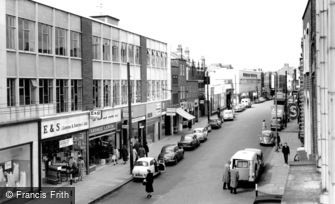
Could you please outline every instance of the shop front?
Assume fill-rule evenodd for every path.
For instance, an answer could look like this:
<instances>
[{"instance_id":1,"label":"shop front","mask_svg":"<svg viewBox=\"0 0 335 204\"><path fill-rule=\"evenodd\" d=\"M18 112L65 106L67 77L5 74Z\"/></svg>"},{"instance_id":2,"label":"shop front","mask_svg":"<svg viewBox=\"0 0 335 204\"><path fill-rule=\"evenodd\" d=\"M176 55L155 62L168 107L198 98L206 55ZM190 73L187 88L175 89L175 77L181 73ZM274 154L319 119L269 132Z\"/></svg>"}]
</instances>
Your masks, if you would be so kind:
<instances>
[{"instance_id":1,"label":"shop front","mask_svg":"<svg viewBox=\"0 0 335 204\"><path fill-rule=\"evenodd\" d=\"M142 143L146 142L146 136L145 138L146 132L146 105L144 104L142 105L132 106L132 136L131 141L134 145L135 140L136 140L142 144ZM122 111L122 141L124 145L128 145L128 117L129 111L128 113L128 108L123 108Z\"/></svg>"},{"instance_id":2,"label":"shop front","mask_svg":"<svg viewBox=\"0 0 335 204\"><path fill-rule=\"evenodd\" d=\"M161 104L161 109L162 107L161 112L162 112L161 115L161 138L162 138L167 135L170 135L171 134L169 128L170 122L169 119L171 118L166 115L167 111L167 107L169 107L170 103L170 101L162 101Z\"/></svg>"},{"instance_id":3,"label":"shop front","mask_svg":"<svg viewBox=\"0 0 335 204\"><path fill-rule=\"evenodd\" d=\"M70 176L69 171L71 167L71 163L74 162L78 163L80 159L83 159L86 169L88 169L88 155L87 146L88 142L87 131L89 127L89 117L87 113L83 113L79 114L61 117L43 118L42 117L40 130L41 132L41 178L42 186L57 185L63 182L68 182Z\"/></svg>"},{"instance_id":4,"label":"shop front","mask_svg":"<svg viewBox=\"0 0 335 204\"><path fill-rule=\"evenodd\" d=\"M151 143L160 140L161 136L161 117L162 113L161 102L157 102L159 103L152 103L146 104L146 139L147 143Z\"/></svg>"},{"instance_id":5,"label":"shop front","mask_svg":"<svg viewBox=\"0 0 335 204\"><path fill-rule=\"evenodd\" d=\"M36 187L39 185L38 178L38 157L33 157L38 151L38 121L32 121L30 122L7 124L0 127L0 187ZM0 204L2 201L0 197Z\"/></svg>"},{"instance_id":6,"label":"shop front","mask_svg":"<svg viewBox=\"0 0 335 204\"><path fill-rule=\"evenodd\" d=\"M90 112L90 129L88 130L89 142L89 172L94 171L98 165L99 166L104 165L109 162L114 148L120 149L122 147L121 132L119 128L121 121L121 109L116 109L114 110L97 110Z\"/></svg>"}]
</instances>

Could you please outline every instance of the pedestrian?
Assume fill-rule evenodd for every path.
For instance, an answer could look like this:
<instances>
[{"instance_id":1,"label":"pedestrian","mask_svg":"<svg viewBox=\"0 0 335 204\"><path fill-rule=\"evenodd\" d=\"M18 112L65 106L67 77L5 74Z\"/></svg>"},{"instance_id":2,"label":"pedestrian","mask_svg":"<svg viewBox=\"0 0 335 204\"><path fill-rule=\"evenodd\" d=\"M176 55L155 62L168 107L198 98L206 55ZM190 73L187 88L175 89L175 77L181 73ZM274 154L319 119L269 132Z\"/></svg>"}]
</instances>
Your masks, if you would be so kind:
<instances>
[{"instance_id":1,"label":"pedestrian","mask_svg":"<svg viewBox=\"0 0 335 204\"><path fill-rule=\"evenodd\" d=\"M266 130L267 129L266 125L266 121L264 119L262 122L262 130Z\"/></svg>"},{"instance_id":2,"label":"pedestrian","mask_svg":"<svg viewBox=\"0 0 335 204\"><path fill-rule=\"evenodd\" d=\"M84 158L80 156L79 159L78 163L79 173L79 178L82 182L85 172L86 172L85 167L85 163L83 159Z\"/></svg>"},{"instance_id":3,"label":"pedestrian","mask_svg":"<svg viewBox=\"0 0 335 204\"><path fill-rule=\"evenodd\" d=\"M189 131L190 130L192 129L192 121L189 121L188 124Z\"/></svg>"},{"instance_id":4,"label":"pedestrian","mask_svg":"<svg viewBox=\"0 0 335 204\"><path fill-rule=\"evenodd\" d=\"M121 150L122 152L121 151L122 158L124 162L125 165L128 159L128 151L126 146L125 144Z\"/></svg>"},{"instance_id":5,"label":"pedestrian","mask_svg":"<svg viewBox=\"0 0 335 204\"><path fill-rule=\"evenodd\" d=\"M145 142L143 146L145 150L145 154L147 158L148 156L149 148L146 142Z\"/></svg>"},{"instance_id":6,"label":"pedestrian","mask_svg":"<svg viewBox=\"0 0 335 204\"><path fill-rule=\"evenodd\" d=\"M237 169L236 169L234 165L233 166L233 167L230 172L230 193L234 193L234 194L238 193L236 191L238 184L239 177L239 173Z\"/></svg>"},{"instance_id":7,"label":"pedestrian","mask_svg":"<svg viewBox=\"0 0 335 204\"><path fill-rule=\"evenodd\" d=\"M277 134L276 140L277 144L277 146L280 150L281 146L281 139L278 131Z\"/></svg>"},{"instance_id":8,"label":"pedestrian","mask_svg":"<svg viewBox=\"0 0 335 204\"><path fill-rule=\"evenodd\" d=\"M148 173L144 181L145 185L146 192L148 193L147 196L147 198L151 198L153 196L150 194L154 192L153 186L153 182L154 178L153 177L153 173L150 173L152 172L148 169L147 171Z\"/></svg>"},{"instance_id":9,"label":"pedestrian","mask_svg":"<svg viewBox=\"0 0 335 204\"><path fill-rule=\"evenodd\" d=\"M133 162L135 163L138 159L138 154L134 146L132 152L133 150Z\"/></svg>"},{"instance_id":10,"label":"pedestrian","mask_svg":"<svg viewBox=\"0 0 335 204\"><path fill-rule=\"evenodd\" d=\"M114 148L113 150L112 161L113 165L116 165L118 162L117 163L118 159L118 152L117 148Z\"/></svg>"},{"instance_id":11,"label":"pedestrian","mask_svg":"<svg viewBox=\"0 0 335 204\"><path fill-rule=\"evenodd\" d=\"M230 189L230 167L231 161L229 161L225 164L224 169L223 177L222 179L223 183L223 187L224 191L226 189Z\"/></svg>"},{"instance_id":12,"label":"pedestrian","mask_svg":"<svg viewBox=\"0 0 335 204\"><path fill-rule=\"evenodd\" d=\"M285 163L288 164L288 156L290 153L290 149L286 142L285 142L283 147L282 148L282 152L284 156Z\"/></svg>"},{"instance_id":13,"label":"pedestrian","mask_svg":"<svg viewBox=\"0 0 335 204\"><path fill-rule=\"evenodd\" d=\"M140 145L138 153L138 157L140 158L145 157L146 153L146 152L143 146L141 145Z\"/></svg>"},{"instance_id":14,"label":"pedestrian","mask_svg":"<svg viewBox=\"0 0 335 204\"><path fill-rule=\"evenodd\" d=\"M133 146L136 150L136 152L139 152L139 148L140 144L136 138Z\"/></svg>"}]
</instances>

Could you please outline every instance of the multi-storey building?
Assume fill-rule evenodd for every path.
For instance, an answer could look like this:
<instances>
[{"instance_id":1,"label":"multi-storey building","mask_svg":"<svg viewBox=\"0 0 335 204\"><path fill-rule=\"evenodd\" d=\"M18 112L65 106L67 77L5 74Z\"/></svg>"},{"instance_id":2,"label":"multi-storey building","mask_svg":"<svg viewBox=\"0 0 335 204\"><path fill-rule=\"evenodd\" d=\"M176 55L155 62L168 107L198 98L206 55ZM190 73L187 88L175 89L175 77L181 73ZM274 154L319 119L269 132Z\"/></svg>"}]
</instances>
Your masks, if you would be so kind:
<instances>
[{"instance_id":1,"label":"multi-storey building","mask_svg":"<svg viewBox=\"0 0 335 204\"><path fill-rule=\"evenodd\" d=\"M83 157L88 173L104 164L108 157L112 147L118 148L129 143L126 129L121 129L129 121L127 111L128 96L127 73L127 63L130 63L130 74L132 113L132 125L134 138L144 142L152 142L157 140L164 134L166 105L170 98L170 93L166 91L170 84L170 72L166 43L156 40L117 27L118 19L108 16L84 17L29 0L1 0L0 5L0 39L6 39L0 41L0 101L0 171L10 171L19 166L20 171L16 181L21 186L42 186L46 183L56 183L60 181L52 174L50 165L57 166L71 158Z\"/></svg>"}]
</instances>

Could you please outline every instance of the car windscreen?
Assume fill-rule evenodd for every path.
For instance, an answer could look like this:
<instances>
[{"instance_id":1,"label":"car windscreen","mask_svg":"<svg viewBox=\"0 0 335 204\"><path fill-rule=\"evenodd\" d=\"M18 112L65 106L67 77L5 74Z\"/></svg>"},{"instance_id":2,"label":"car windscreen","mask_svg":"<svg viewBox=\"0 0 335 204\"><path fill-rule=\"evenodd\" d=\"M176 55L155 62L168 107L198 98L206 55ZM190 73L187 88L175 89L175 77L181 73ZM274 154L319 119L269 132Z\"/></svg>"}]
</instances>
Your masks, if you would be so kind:
<instances>
[{"instance_id":1,"label":"car windscreen","mask_svg":"<svg viewBox=\"0 0 335 204\"><path fill-rule=\"evenodd\" d=\"M164 147L162 150L163 153L174 152L174 150L175 146L166 146L168 147Z\"/></svg>"},{"instance_id":2,"label":"car windscreen","mask_svg":"<svg viewBox=\"0 0 335 204\"><path fill-rule=\"evenodd\" d=\"M184 138L183 136L183 141L192 141L193 140L193 136L185 136Z\"/></svg>"},{"instance_id":3,"label":"car windscreen","mask_svg":"<svg viewBox=\"0 0 335 204\"><path fill-rule=\"evenodd\" d=\"M192 132L197 133L202 133L202 130L200 129L196 129Z\"/></svg>"},{"instance_id":4,"label":"car windscreen","mask_svg":"<svg viewBox=\"0 0 335 204\"><path fill-rule=\"evenodd\" d=\"M234 160L234 163L235 167L240 168L248 168L249 166L249 162L246 160Z\"/></svg>"},{"instance_id":5,"label":"car windscreen","mask_svg":"<svg viewBox=\"0 0 335 204\"><path fill-rule=\"evenodd\" d=\"M226 111L225 110L224 114L232 114L232 111L230 110Z\"/></svg>"},{"instance_id":6,"label":"car windscreen","mask_svg":"<svg viewBox=\"0 0 335 204\"><path fill-rule=\"evenodd\" d=\"M149 165L147 161L136 161L135 166L148 166Z\"/></svg>"}]
</instances>

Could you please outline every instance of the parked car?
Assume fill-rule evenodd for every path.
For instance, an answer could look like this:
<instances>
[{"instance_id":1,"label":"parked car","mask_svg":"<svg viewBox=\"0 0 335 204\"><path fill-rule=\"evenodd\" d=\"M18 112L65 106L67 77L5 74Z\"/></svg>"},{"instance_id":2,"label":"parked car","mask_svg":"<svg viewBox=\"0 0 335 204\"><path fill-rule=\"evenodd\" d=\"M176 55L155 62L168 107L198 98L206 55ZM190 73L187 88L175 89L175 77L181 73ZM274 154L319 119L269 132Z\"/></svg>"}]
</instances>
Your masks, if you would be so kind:
<instances>
[{"instance_id":1,"label":"parked car","mask_svg":"<svg viewBox=\"0 0 335 204\"><path fill-rule=\"evenodd\" d=\"M260 141L260 145L275 145L275 137L273 131L269 130L263 130L260 137L259 136Z\"/></svg>"},{"instance_id":2,"label":"parked car","mask_svg":"<svg viewBox=\"0 0 335 204\"><path fill-rule=\"evenodd\" d=\"M132 171L133 178L143 179L146 178L148 168L151 172L152 172L154 176L160 174L160 173L165 171L165 164L163 163L158 163L155 158L151 157L144 157L140 158L135 162L134 167Z\"/></svg>"},{"instance_id":3,"label":"parked car","mask_svg":"<svg viewBox=\"0 0 335 204\"><path fill-rule=\"evenodd\" d=\"M242 104L247 108L251 108L251 102L250 98L244 98L241 100L241 104Z\"/></svg>"},{"instance_id":4,"label":"parked car","mask_svg":"<svg viewBox=\"0 0 335 204\"><path fill-rule=\"evenodd\" d=\"M259 97L259 102L262 103L266 101L267 100L263 97Z\"/></svg>"},{"instance_id":5,"label":"parked car","mask_svg":"<svg viewBox=\"0 0 335 204\"><path fill-rule=\"evenodd\" d=\"M282 197L282 195L270 194L262 194L264 195L260 195L256 196L255 200L254 200L253 204L258 204L262 203L266 204L281 203Z\"/></svg>"},{"instance_id":6,"label":"parked car","mask_svg":"<svg viewBox=\"0 0 335 204\"><path fill-rule=\"evenodd\" d=\"M180 147L176 144L169 144L164 146L163 146L159 155L158 156L158 160L163 160L166 164L169 163L177 164L178 162L184 158L184 151L182 147Z\"/></svg>"},{"instance_id":7,"label":"parked car","mask_svg":"<svg viewBox=\"0 0 335 204\"><path fill-rule=\"evenodd\" d=\"M193 128L193 132L197 137L197 139L201 142L202 142L206 141L208 137L208 133L207 128L195 128L194 130Z\"/></svg>"},{"instance_id":8,"label":"parked car","mask_svg":"<svg viewBox=\"0 0 335 204\"><path fill-rule=\"evenodd\" d=\"M210 119L209 124L210 125L212 129L217 129L221 128L221 125L222 123L220 119Z\"/></svg>"},{"instance_id":9,"label":"parked car","mask_svg":"<svg viewBox=\"0 0 335 204\"><path fill-rule=\"evenodd\" d=\"M224 110L223 113L223 119L226 120L234 120L235 116L234 115L234 111L232 110Z\"/></svg>"},{"instance_id":10,"label":"parked car","mask_svg":"<svg viewBox=\"0 0 335 204\"><path fill-rule=\"evenodd\" d=\"M241 104L237 104L234 108L235 112L241 112L245 110L245 106Z\"/></svg>"},{"instance_id":11,"label":"parked car","mask_svg":"<svg viewBox=\"0 0 335 204\"><path fill-rule=\"evenodd\" d=\"M182 136L180 141L178 142L178 146L181 147L186 150L187 149L194 149L200 145L200 143L195 134L189 134Z\"/></svg>"},{"instance_id":12,"label":"parked car","mask_svg":"<svg viewBox=\"0 0 335 204\"><path fill-rule=\"evenodd\" d=\"M207 124L205 128L207 129L208 133L212 131L212 128L210 124L208 124L208 126Z\"/></svg>"},{"instance_id":13,"label":"parked car","mask_svg":"<svg viewBox=\"0 0 335 204\"><path fill-rule=\"evenodd\" d=\"M252 148L246 148L246 149L238 151L231 157L231 168L234 166L239 172L239 181L243 181L255 183L258 178L259 178L264 166L263 159L263 154L261 150L260 149Z\"/></svg>"}]
</instances>

